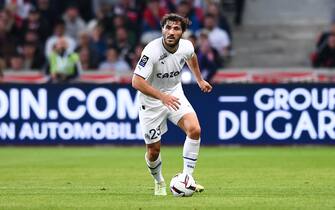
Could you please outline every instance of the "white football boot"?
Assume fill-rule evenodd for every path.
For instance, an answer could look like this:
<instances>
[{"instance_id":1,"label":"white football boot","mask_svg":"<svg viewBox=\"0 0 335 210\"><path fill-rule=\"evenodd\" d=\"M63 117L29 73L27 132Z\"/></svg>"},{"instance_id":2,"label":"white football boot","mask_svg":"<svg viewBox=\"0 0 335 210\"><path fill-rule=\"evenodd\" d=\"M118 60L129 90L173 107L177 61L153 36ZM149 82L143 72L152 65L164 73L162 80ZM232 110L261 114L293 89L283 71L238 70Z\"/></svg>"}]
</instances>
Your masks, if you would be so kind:
<instances>
[{"instance_id":1,"label":"white football boot","mask_svg":"<svg viewBox=\"0 0 335 210\"><path fill-rule=\"evenodd\" d=\"M166 185L164 181L160 182L155 182L154 195L161 196L166 196L167 194L166 189Z\"/></svg>"}]
</instances>

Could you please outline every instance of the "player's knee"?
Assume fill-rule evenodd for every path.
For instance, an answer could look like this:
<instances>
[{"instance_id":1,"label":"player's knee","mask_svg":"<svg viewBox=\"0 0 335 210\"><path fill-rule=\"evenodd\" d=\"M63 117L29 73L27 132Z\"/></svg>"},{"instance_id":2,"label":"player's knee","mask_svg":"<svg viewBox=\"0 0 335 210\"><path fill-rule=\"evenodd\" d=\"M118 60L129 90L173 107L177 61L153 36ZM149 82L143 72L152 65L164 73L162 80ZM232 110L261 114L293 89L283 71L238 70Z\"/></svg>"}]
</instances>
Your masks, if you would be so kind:
<instances>
[{"instance_id":1,"label":"player's knee","mask_svg":"<svg viewBox=\"0 0 335 210\"><path fill-rule=\"evenodd\" d=\"M191 126L191 128L189 130L188 135L191 139L195 139L195 140L200 138L201 130L200 126Z\"/></svg>"}]
</instances>

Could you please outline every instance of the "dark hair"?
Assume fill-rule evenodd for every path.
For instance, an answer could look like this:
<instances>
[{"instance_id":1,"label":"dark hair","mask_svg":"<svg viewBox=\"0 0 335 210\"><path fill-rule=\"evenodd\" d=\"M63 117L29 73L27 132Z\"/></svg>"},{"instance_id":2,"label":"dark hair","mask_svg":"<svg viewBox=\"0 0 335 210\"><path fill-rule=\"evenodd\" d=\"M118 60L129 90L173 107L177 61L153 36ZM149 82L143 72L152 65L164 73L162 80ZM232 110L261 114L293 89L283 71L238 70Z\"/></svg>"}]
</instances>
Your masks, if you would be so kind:
<instances>
[{"instance_id":1,"label":"dark hair","mask_svg":"<svg viewBox=\"0 0 335 210\"><path fill-rule=\"evenodd\" d=\"M164 15L161 21L161 27L163 28L168 21L171 21L176 22L174 21L180 22L183 33L190 24L190 22L188 18L185 18L179 15L174 13L171 13L169 14Z\"/></svg>"},{"instance_id":2,"label":"dark hair","mask_svg":"<svg viewBox=\"0 0 335 210\"><path fill-rule=\"evenodd\" d=\"M209 13L207 13L206 15L205 13L205 18L210 18L215 19L215 16L213 14Z\"/></svg>"},{"instance_id":3,"label":"dark hair","mask_svg":"<svg viewBox=\"0 0 335 210\"><path fill-rule=\"evenodd\" d=\"M23 59L23 55L17 52L15 52L11 54L10 59L14 58L18 58Z\"/></svg>"},{"instance_id":4,"label":"dark hair","mask_svg":"<svg viewBox=\"0 0 335 210\"><path fill-rule=\"evenodd\" d=\"M74 1L69 1L66 5L66 9L72 9L73 8L78 9L78 4Z\"/></svg>"},{"instance_id":5,"label":"dark hair","mask_svg":"<svg viewBox=\"0 0 335 210\"><path fill-rule=\"evenodd\" d=\"M60 18L57 18L54 23L54 27L59 26L65 26L66 25L64 20Z\"/></svg>"},{"instance_id":6,"label":"dark hair","mask_svg":"<svg viewBox=\"0 0 335 210\"><path fill-rule=\"evenodd\" d=\"M179 2L179 6L183 5L187 5L188 7L189 3L187 0L182 0Z\"/></svg>"},{"instance_id":7,"label":"dark hair","mask_svg":"<svg viewBox=\"0 0 335 210\"><path fill-rule=\"evenodd\" d=\"M23 43L23 46L35 47L36 48L37 43L35 42L29 41L27 41Z\"/></svg>"}]
</instances>

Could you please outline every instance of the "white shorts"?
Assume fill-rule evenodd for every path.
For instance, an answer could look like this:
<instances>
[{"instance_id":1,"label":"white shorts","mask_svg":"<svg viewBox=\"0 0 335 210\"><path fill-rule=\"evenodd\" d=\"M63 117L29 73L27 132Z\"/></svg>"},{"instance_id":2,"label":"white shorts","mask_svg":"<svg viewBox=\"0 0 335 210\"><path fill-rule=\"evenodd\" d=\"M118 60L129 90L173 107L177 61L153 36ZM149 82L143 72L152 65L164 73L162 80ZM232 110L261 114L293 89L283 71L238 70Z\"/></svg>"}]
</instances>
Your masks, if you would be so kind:
<instances>
[{"instance_id":1,"label":"white shorts","mask_svg":"<svg viewBox=\"0 0 335 210\"><path fill-rule=\"evenodd\" d=\"M167 124L167 119L176 125L177 125L179 121L185 114L195 112L192 106L187 99L184 94L174 95L174 96L178 97L181 104L176 111L171 108L171 111L167 106L163 105L156 107L150 107L146 105L140 104L139 118L140 124L142 131L143 137L146 144L151 144L157 142L161 139L161 135L168 131Z\"/></svg>"}]
</instances>

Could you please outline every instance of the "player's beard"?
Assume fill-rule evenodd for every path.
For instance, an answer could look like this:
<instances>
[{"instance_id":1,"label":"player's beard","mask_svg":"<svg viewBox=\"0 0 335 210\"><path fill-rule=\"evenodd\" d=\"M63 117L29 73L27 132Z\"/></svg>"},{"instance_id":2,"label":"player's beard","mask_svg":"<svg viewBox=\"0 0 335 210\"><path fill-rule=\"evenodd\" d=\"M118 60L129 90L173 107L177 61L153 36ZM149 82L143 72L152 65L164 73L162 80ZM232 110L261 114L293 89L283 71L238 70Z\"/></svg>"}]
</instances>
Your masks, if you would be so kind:
<instances>
[{"instance_id":1,"label":"player's beard","mask_svg":"<svg viewBox=\"0 0 335 210\"><path fill-rule=\"evenodd\" d=\"M164 41L165 45L169 47L170 48L175 48L178 44L181 37L177 38L173 37L174 41L173 43L172 43L168 41L168 37L165 37Z\"/></svg>"}]
</instances>

